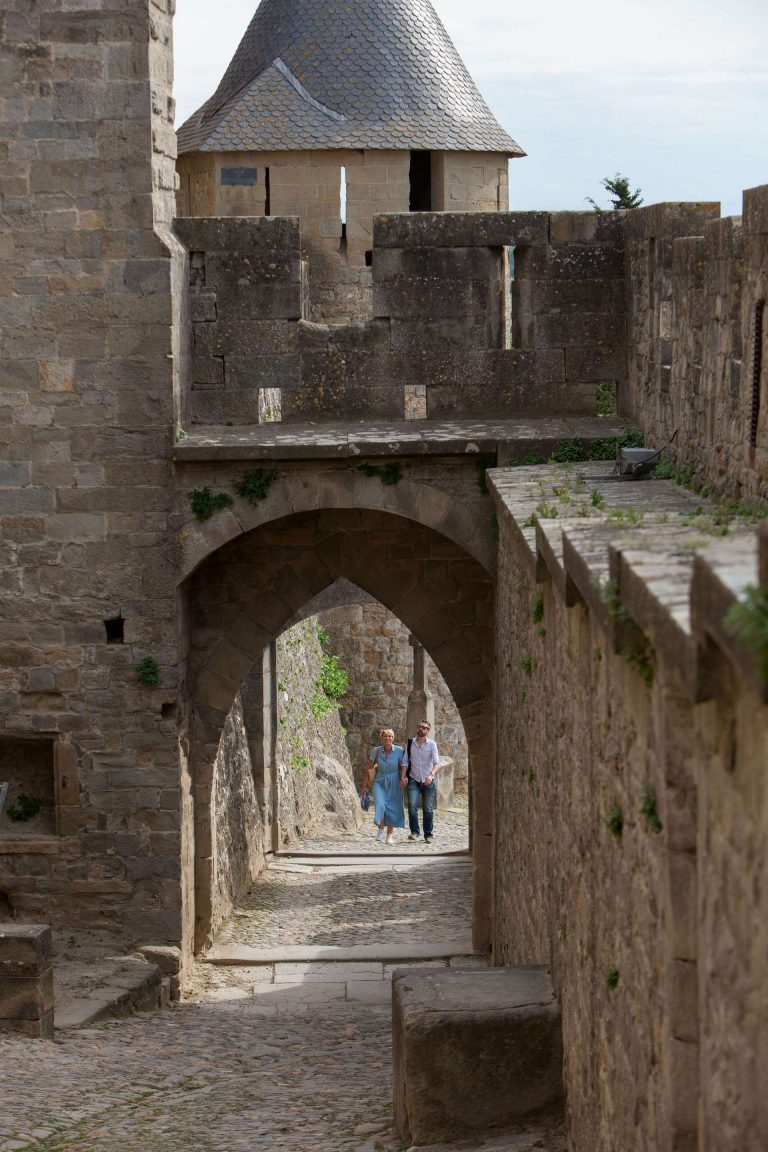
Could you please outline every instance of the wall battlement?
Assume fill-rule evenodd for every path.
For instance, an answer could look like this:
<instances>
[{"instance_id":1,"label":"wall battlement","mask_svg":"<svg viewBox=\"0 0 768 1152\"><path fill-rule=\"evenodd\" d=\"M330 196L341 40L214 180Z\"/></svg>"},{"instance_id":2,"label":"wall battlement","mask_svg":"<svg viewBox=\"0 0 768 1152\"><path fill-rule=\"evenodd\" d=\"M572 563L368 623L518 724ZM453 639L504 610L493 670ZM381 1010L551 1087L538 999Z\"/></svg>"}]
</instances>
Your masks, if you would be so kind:
<instances>
[{"instance_id":1,"label":"wall battlement","mask_svg":"<svg viewBox=\"0 0 768 1152\"><path fill-rule=\"evenodd\" d=\"M372 261L374 314L367 322L336 327L308 322L306 282L313 268L302 263L298 218L177 219L176 232L189 251L192 359L189 419L191 424L257 424L271 404L264 394L278 388L283 422L367 417L398 420L595 414L597 382L611 378L623 386L626 352L621 221L606 214L509 213L419 213L376 217Z\"/></svg>"}]
</instances>

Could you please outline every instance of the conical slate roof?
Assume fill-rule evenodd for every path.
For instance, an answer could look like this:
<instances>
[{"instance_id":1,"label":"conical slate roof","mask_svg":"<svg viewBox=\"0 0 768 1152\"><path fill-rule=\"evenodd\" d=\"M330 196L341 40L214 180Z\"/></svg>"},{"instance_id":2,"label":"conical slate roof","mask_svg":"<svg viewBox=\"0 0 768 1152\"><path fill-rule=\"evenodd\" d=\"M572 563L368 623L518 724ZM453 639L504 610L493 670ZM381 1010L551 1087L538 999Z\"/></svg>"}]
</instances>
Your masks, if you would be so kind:
<instances>
[{"instance_id":1,"label":"conical slate roof","mask_svg":"<svg viewBox=\"0 0 768 1152\"><path fill-rule=\"evenodd\" d=\"M179 152L354 148L494 151L517 157L525 154L518 144L501 128L483 100L429 0L262 0L216 92L178 131Z\"/></svg>"}]
</instances>

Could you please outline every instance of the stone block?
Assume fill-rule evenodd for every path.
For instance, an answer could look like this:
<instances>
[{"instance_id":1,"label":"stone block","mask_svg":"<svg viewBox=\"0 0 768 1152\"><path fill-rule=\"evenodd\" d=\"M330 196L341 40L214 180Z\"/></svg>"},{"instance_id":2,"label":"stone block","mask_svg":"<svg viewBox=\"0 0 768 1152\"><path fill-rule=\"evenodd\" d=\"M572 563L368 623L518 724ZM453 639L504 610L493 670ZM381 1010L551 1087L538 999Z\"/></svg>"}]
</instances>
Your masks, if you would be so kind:
<instances>
[{"instance_id":1,"label":"stone block","mask_svg":"<svg viewBox=\"0 0 768 1152\"><path fill-rule=\"evenodd\" d=\"M381 215L374 217L374 248L448 248L501 247L513 244L520 245L546 244L548 237L549 213L543 212L501 213L497 212L411 213Z\"/></svg>"},{"instance_id":2,"label":"stone block","mask_svg":"<svg viewBox=\"0 0 768 1152\"><path fill-rule=\"evenodd\" d=\"M256 252L260 250L285 250L298 253L300 242L300 223L298 217L292 216L269 217L182 218L174 220L174 231L189 252Z\"/></svg>"},{"instance_id":3,"label":"stone block","mask_svg":"<svg viewBox=\"0 0 768 1152\"><path fill-rule=\"evenodd\" d=\"M190 295L190 307L191 319L193 323L210 322L216 321L217 317L217 299L215 293L203 292L192 292Z\"/></svg>"},{"instance_id":4,"label":"stone block","mask_svg":"<svg viewBox=\"0 0 768 1152\"><path fill-rule=\"evenodd\" d=\"M53 992L53 970L50 966L46 971L34 976L25 978L0 975L0 1029L4 1020L38 1019L53 1008L54 1001Z\"/></svg>"},{"instance_id":5,"label":"stone block","mask_svg":"<svg viewBox=\"0 0 768 1152\"><path fill-rule=\"evenodd\" d=\"M393 277L381 282L373 281L373 316L384 318L389 317L419 323L425 319L451 319L462 325L473 313L472 281L437 279L402 276Z\"/></svg>"},{"instance_id":6,"label":"stone block","mask_svg":"<svg viewBox=\"0 0 768 1152\"><path fill-rule=\"evenodd\" d=\"M481 969L396 970L392 980L395 1126L398 1136L418 1144L468 1138L491 1132L559 1108L562 1103L562 1044L560 1014L547 969L543 967Z\"/></svg>"},{"instance_id":7,"label":"stone block","mask_svg":"<svg viewBox=\"0 0 768 1152\"><path fill-rule=\"evenodd\" d=\"M0 1019L0 1032L10 1033L30 1038L49 1039L54 1039L54 1010L50 1009L37 1019Z\"/></svg>"},{"instance_id":8,"label":"stone block","mask_svg":"<svg viewBox=\"0 0 768 1152\"><path fill-rule=\"evenodd\" d=\"M44 925L30 924L3 924L0 928L0 975L21 978L33 977L51 967L52 961L52 939L50 927Z\"/></svg>"}]
</instances>

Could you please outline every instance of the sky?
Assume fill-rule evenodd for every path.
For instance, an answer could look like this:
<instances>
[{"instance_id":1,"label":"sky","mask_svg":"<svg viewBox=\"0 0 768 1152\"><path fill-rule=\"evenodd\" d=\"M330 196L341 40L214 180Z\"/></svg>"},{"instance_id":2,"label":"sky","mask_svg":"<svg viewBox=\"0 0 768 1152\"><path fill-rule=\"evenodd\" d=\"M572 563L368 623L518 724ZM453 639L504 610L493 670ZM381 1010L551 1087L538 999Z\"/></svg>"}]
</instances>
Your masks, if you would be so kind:
<instances>
[{"instance_id":1,"label":"sky","mask_svg":"<svg viewBox=\"0 0 768 1152\"><path fill-rule=\"evenodd\" d=\"M529 154L510 163L510 207L521 210L585 210L587 196L606 206L610 205L600 179L622 173L648 204L663 201L720 201L723 215L740 214L742 189L768 183L768 0L533 0L526 4L495 0L431 0L479 88L500 123ZM175 22L175 90L178 126L213 93L257 6L256 0L178 0Z\"/></svg>"}]
</instances>

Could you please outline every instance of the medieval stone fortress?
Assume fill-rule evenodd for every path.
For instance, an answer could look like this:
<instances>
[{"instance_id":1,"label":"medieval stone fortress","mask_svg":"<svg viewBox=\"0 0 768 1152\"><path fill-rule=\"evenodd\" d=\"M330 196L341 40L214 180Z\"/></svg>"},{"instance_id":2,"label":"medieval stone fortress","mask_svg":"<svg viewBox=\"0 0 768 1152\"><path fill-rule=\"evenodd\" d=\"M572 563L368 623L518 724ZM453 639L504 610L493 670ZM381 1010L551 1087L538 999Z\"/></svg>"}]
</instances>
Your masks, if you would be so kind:
<instances>
[{"instance_id":1,"label":"medieval stone fortress","mask_svg":"<svg viewBox=\"0 0 768 1152\"><path fill-rule=\"evenodd\" d=\"M417 1146L593 1152L766 1152L768 1128L768 185L744 191L742 216L721 218L717 203L665 203L624 211L510 212L519 146L495 120L428 0L262 0L216 91L175 133L171 0L9 0L0 18L0 1042L4 1065L0 1148L369 1151ZM343 859L338 845L373 832L360 813L355 781L381 726L392 723L401 742L427 710L446 759L438 824L459 853ZM104 979L123 994L140 968L145 1008L182 996L172 1010L68 1032L52 992L69 941L119 939L123 968ZM280 964L305 958L312 918L327 964L347 962L335 1017L308 999L278 1023ZM201 1007L189 1000L204 959L220 957L234 982ZM422 949L403 907L422 883L436 901ZM357 1077L375 1101L359 1116L343 1088ZM392 951L375 957L384 1001L361 989L381 941ZM469 841L448 827L465 804ZM388 1044L394 1033L394 1118ZM364 927L381 915L379 942ZM41 1081L50 1099L29 1104Z\"/></svg>"}]
</instances>

